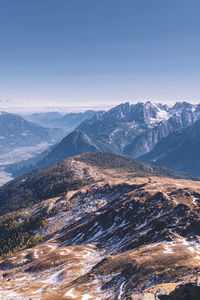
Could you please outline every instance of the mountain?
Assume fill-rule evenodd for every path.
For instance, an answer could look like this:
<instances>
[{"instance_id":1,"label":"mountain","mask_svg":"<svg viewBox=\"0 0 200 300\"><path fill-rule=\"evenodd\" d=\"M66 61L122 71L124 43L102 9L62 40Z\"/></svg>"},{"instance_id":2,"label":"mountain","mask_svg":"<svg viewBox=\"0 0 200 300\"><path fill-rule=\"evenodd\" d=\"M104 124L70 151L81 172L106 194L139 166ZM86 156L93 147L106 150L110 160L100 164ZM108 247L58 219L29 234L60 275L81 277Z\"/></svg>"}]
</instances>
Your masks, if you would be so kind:
<instances>
[{"instance_id":1,"label":"mountain","mask_svg":"<svg viewBox=\"0 0 200 300\"><path fill-rule=\"evenodd\" d=\"M0 115L0 154L6 153L13 150L17 148L33 146L38 144L42 142L55 143L59 141L64 135L63 130L59 129L53 129L45 128L36 124L27 121L20 116L13 114L5 112L1 112Z\"/></svg>"},{"instance_id":2,"label":"mountain","mask_svg":"<svg viewBox=\"0 0 200 300\"><path fill-rule=\"evenodd\" d=\"M5 193L0 196L7 208L7 214L0 216L0 257L0 276L1 284L0 295L1 299L99 299L119 299L178 300L199 299L200 293L199 279L200 273L199 243L200 239L200 221L199 210L200 188L199 182L158 176L154 172L158 167L152 168L143 163L114 155L96 152L83 154L63 161L51 167L17 179L0 188ZM15 207L16 211L11 212Z\"/></svg>"},{"instance_id":3,"label":"mountain","mask_svg":"<svg viewBox=\"0 0 200 300\"><path fill-rule=\"evenodd\" d=\"M64 114L57 112L37 113L22 116L27 120L43 126L51 128L61 128L69 132L73 131L80 123L84 121L93 117L95 113L95 111L91 110L89 110L82 113L70 113Z\"/></svg>"},{"instance_id":4,"label":"mountain","mask_svg":"<svg viewBox=\"0 0 200 300\"><path fill-rule=\"evenodd\" d=\"M172 133L158 143L156 145L149 153L141 157L140 159L149 163L150 163L172 169L177 171L181 171L188 172L193 174L200 175L200 151L199 153L200 145L200 119L197 122L183 130Z\"/></svg>"},{"instance_id":5,"label":"mountain","mask_svg":"<svg viewBox=\"0 0 200 300\"><path fill-rule=\"evenodd\" d=\"M73 156L86 152L95 152L100 150L93 143L87 135L82 132L77 130L71 133L66 137L47 154L42 160L37 163L37 168L42 168L47 167L56 163L62 160L71 156Z\"/></svg>"}]
</instances>

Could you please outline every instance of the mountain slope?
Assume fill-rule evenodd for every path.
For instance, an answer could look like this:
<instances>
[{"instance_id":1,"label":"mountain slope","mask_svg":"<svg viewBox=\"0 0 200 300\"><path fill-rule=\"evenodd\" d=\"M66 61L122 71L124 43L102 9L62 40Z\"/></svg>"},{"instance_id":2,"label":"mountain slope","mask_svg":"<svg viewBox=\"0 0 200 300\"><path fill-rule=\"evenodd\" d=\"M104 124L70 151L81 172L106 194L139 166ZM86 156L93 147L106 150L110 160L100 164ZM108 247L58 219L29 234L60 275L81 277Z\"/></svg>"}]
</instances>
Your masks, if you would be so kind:
<instances>
[{"instance_id":1,"label":"mountain slope","mask_svg":"<svg viewBox=\"0 0 200 300\"><path fill-rule=\"evenodd\" d=\"M95 166L95 165L99 167L105 167L117 169L123 169L132 170L139 173L140 176L149 174L157 176L184 179L199 180L199 178L190 174L178 173L175 172L168 169L157 166L153 166L137 160L108 153L103 153L99 152L95 153L91 153L84 153L81 155L76 157L75 160L81 161L92 165Z\"/></svg>"},{"instance_id":2,"label":"mountain slope","mask_svg":"<svg viewBox=\"0 0 200 300\"><path fill-rule=\"evenodd\" d=\"M63 178L67 170L73 172L73 176L69 177L72 182L78 179L85 183L55 193L55 197L42 201L36 200L34 206L0 217L0 224L1 254L3 259L0 263L1 286L0 295L1 299L26 299L35 298L44 300L63 299L69 300L74 299L111 299L146 299L151 300L172 299L177 300L198 299L199 293L200 261L199 254L200 228L199 205L200 193L199 182L166 178L148 175L135 170L136 162L131 166L131 160L109 154L97 153L87 154L65 160L60 167ZM59 173L58 164L56 170L53 166L50 173L47 169L42 171L39 182L51 185L59 184L60 180L54 180ZM19 186L24 184L22 177L21 182L17 179ZM127 169L128 161L133 170ZM20 195L25 198L28 190ZM33 187L36 180L32 177ZM52 174L52 183L48 173ZM26 180L30 182L32 174Z\"/></svg>"},{"instance_id":3,"label":"mountain slope","mask_svg":"<svg viewBox=\"0 0 200 300\"><path fill-rule=\"evenodd\" d=\"M171 134L167 137L159 142L154 148L153 150L144 156L141 157L141 160L157 165L158 165L178 171L182 171L187 172L194 174L198 176L200 175L200 151L199 153L200 145L200 121L198 121L193 125L184 129L186 130L176 132Z\"/></svg>"},{"instance_id":4,"label":"mountain slope","mask_svg":"<svg viewBox=\"0 0 200 300\"><path fill-rule=\"evenodd\" d=\"M11 151L17 148L24 147L33 146L45 141L45 142L54 143L58 141L62 138L64 134L63 130L59 129L53 129L45 128L27 121L21 117L17 115L4 112L0 112L0 154L7 153L5 152Z\"/></svg>"},{"instance_id":5,"label":"mountain slope","mask_svg":"<svg viewBox=\"0 0 200 300\"><path fill-rule=\"evenodd\" d=\"M60 161L71 156L73 156L86 152L94 152L99 151L98 147L94 144L86 134L80 131L76 130L71 133L67 136L51 151L45 156L43 160L38 163L36 167L41 168L47 167Z\"/></svg>"},{"instance_id":6,"label":"mountain slope","mask_svg":"<svg viewBox=\"0 0 200 300\"><path fill-rule=\"evenodd\" d=\"M85 170L85 175L80 172L74 172L75 166L83 163L92 166L96 166L102 168L111 168L124 170L129 170L132 177L153 175L156 176L162 176L174 178L183 178L195 180L199 178L191 175L178 173L162 168L150 165L131 159L111 154L93 152L91 153L86 153L79 156L66 159L48 168L35 171L33 173L22 176L0 187L0 215L6 213L32 205L45 199L59 195L80 185L81 186L87 184L91 177L89 173ZM81 178L87 178L86 181Z\"/></svg>"},{"instance_id":7,"label":"mountain slope","mask_svg":"<svg viewBox=\"0 0 200 300\"><path fill-rule=\"evenodd\" d=\"M0 187L0 215L23 208L29 206L46 199L57 196L71 189L74 189L85 184L73 171L73 166L70 160L65 160L46 169L39 170L27 175L28 176L20 177Z\"/></svg>"}]
</instances>

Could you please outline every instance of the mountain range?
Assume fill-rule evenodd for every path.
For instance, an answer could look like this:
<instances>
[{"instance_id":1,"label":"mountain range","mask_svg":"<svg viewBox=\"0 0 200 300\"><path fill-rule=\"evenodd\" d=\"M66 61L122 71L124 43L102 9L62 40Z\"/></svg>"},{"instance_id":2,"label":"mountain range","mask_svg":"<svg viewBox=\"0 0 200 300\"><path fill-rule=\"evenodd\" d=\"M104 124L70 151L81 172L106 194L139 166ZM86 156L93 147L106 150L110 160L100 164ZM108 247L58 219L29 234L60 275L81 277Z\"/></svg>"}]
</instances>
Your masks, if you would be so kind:
<instances>
[{"instance_id":1,"label":"mountain range","mask_svg":"<svg viewBox=\"0 0 200 300\"><path fill-rule=\"evenodd\" d=\"M134 105L130 105L129 103L122 104L106 112L98 113L91 119L87 120L79 125L78 129L82 131L90 137L94 144L95 144L104 152L109 152L129 156L133 158L137 158L151 151L156 144L170 133L178 129L181 130L191 125L200 118L200 105L196 106L188 103L177 103L172 107L160 104L154 104L150 102L138 103Z\"/></svg>"},{"instance_id":2,"label":"mountain range","mask_svg":"<svg viewBox=\"0 0 200 300\"><path fill-rule=\"evenodd\" d=\"M178 103L170 107L162 104L155 104L150 102L142 103L132 104L127 103L121 104L107 111L101 111L97 112L90 118L84 121L72 132L68 135L54 148L46 153L35 157L34 162L30 160L14 165L7 166L6 170L16 176L21 175L36 168L47 167L65 158L85 152L103 152L121 155L146 161L152 164L160 165L177 171L194 173L195 175L200 176L200 169L198 163L198 155L199 135L195 134L191 135L189 131L198 133L200 114L200 104L194 105L186 102ZM181 146L185 149L186 153L182 156L172 151L184 135L185 144ZM190 139L187 143L186 136ZM180 153L184 153L181 149L180 147Z\"/></svg>"}]
</instances>

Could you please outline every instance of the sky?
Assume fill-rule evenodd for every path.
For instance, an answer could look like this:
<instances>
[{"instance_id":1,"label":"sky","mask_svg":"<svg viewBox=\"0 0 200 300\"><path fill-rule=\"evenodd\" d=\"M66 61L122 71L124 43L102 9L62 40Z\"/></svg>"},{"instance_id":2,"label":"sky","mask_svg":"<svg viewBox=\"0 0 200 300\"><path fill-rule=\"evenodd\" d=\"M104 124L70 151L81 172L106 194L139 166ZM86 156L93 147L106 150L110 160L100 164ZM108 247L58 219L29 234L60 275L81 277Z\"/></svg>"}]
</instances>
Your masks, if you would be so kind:
<instances>
[{"instance_id":1,"label":"sky","mask_svg":"<svg viewBox=\"0 0 200 300\"><path fill-rule=\"evenodd\" d=\"M25 107L30 109L46 107L86 107L111 106L127 101L133 103L139 101L149 101L170 103L178 101L200 102L200 0L16 0L0 0L0 109L21 109Z\"/></svg>"}]
</instances>

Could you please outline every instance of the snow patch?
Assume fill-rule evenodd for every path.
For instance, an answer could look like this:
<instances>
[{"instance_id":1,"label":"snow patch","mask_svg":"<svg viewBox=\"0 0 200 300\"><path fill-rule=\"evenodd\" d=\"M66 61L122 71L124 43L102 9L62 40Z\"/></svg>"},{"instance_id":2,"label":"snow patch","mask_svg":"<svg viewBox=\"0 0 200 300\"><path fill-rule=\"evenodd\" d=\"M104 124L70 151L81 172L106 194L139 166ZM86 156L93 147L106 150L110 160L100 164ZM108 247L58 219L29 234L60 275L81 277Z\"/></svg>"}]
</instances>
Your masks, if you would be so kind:
<instances>
[{"instance_id":1,"label":"snow patch","mask_svg":"<svg viewBox=\"0 0 200 300\"><path fill-rule=\"evenodd\" d=\"M71 289L67 292L66 291L65 296L67 296L73 298L77 298L76 295L75 296L73 291L74 289L73 288Z\"/></svg>"},{"instance_id":2,"label":"snow patch","mask_svg":"<svg viewBox=\"0 0 200 300\"><path fill-rule=\"evenodd\" d=\"M164 253L173 253L173 251L169 245L164 245L165 251L162 252Z\"/></svg>"},{"instance_id":3,"label":"snow patch","mask_svg":"<svg viewBox=\"0 0 200 300\"><path fill-rule=\"evenodd\" d=\"M84 300L92 299L94 297L90 296L92 295L87 294L83 295L81 299Z\"/></svg>"},{"instance_id":4,"label":"snow patch","mask_svg":"<svg viewBox=\"0 0 200 300\"><path fill-rule=\"evenodd\" d=\"M34 251L34 258L38 259L39 258L38 251L36 248Z\"/></svg>"},{"instance_id":5,"label":"snow patch","mask_svg":"<svg viewBox=\"0 0 200 300\"><path fill-rule=\"evenodd\" d=\"M47 247L51 249L49 250L52 251L56 249L57 249L57 245L53 244L55 245L51 244L48 244Z\"/></svg>"},{"instance_id":6,"label":"snow patch","mask_svg":"<svg viewBox=\"0 0 200 300\"><path fill-rule=\"evenodd\" d=\"M72 252L72 250L68 249L64 249L58 253L61 255L67 255L67 254Z\"/></svg>"},{"instance_id":7,"label":"snow patch","mask_svg":"<svg viewBox=\"0 0 200 300\"><path fill-rule=\"evenodd\" d=\"M195 249L193 247L189 246L188 249L190 252L194 253L195 251Z\"/></svg>"}]
</instances>

